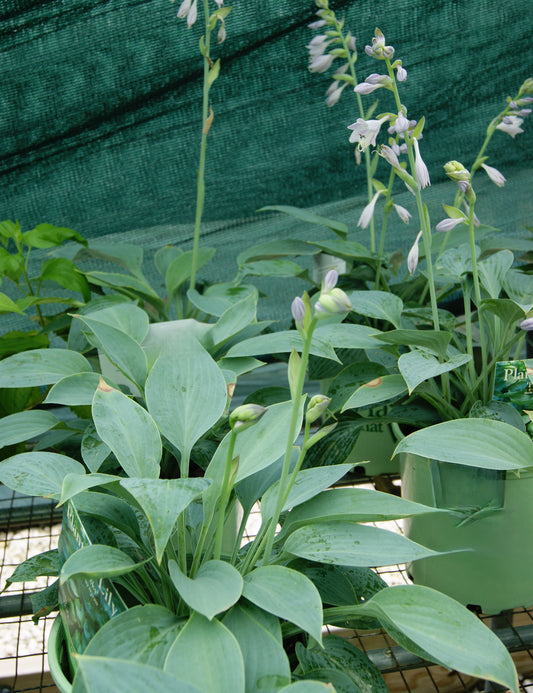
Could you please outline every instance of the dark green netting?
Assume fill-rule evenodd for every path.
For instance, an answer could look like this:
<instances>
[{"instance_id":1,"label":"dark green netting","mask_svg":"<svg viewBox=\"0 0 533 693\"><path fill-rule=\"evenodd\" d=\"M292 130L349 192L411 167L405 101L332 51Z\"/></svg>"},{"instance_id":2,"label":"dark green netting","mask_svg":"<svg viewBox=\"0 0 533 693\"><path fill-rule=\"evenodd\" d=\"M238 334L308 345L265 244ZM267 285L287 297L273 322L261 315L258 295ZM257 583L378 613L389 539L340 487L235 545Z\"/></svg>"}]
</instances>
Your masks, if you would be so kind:
<instances>
[{"instance_id":1,"label":"dark green netting","mask_svg":"<svg viewBox=\"0 0 533 693\"><path fill-rule=\"evenodd\" d=\"M200 132L201 60L198 50L201 21L188 31L170 0L0 0L0 44L2 71L0 122L2 218L19 219L25 229L44 221L73 228L90 238L106 236L143 245L149 257L162 244L172 242L190 248L195 202L195 180ZM282 218L256 214L257 209L270 203L314 207L349 223L353 239L367 243L366 232L355 228L365 197L363 167L356 168L347 126L358 118L355 96L346 90L340 102L330 110L324 103L329 76L309 73L306 45L314 33L306 26L316 18L314 0L235 0L227 25L228 40L212 52L223 61L221 74L211 93L215 117L209 138L203 243L218 246L217 262L208 266L210 280L233 278L236 254L245 247L278 236L318 237L328 233ZM481 144L486 126L526 77L533 76L533 14L522 0L339 0L330 4L356 36L360 52L359 80L382 67L363 53L378 25L409 72L402 94L411 118L427 117L421 151L433 177L428 196L437 222L440 202L452 202L455 187L444 179L442 164L453 158L470 165ZM531 151L533 143L533 122L524 122L525 133L513 139L498 131L491 144L489 163L502 171L509 181L500 191L480 172L477 177L478 213L484 223L502 227L507 233L520 234L533 220ZM410 247L418 229L393 221L387 247ZM380 110L393 109L391 93L379 90ZM294 282L280 281L273 294L294 291ZM415 211L407 192L395 199Z\"/></svg>"}]
</instances>

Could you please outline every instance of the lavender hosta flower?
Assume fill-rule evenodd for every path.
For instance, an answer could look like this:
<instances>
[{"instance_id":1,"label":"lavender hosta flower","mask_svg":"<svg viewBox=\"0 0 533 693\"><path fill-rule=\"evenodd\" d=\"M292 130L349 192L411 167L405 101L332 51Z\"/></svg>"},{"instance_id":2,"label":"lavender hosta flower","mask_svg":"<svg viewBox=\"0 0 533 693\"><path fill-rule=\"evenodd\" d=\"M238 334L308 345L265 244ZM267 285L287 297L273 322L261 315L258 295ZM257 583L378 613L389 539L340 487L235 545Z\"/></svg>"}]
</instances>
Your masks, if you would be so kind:
<instances>
[{"instance_id":1,"label":"lavender hosta flower","mask_svg":"<svg viewBox=\"0 0 533 693\"><path fill-rule=\"evenodd\" d=\"M326 103L329 107L334 106L339 100L341 95L347 84L346 82L340 84L337 82L333 82L327 92Z\"/></svg>"},{"instance_id":2,"label":"lavender hosta flower","mask_svg":"<svg viewBox=\"0 0 533 693\"><path fill-rule=\"evenodd\" d=\"M505 132L514 138L516 135L524 132L524 130L520 127L523 123L523 119L517 116L513 115L507 115L502 118L502 120L496 127L496 129L500 129L501 131Z\"/></svg>"},{"instance_id":3,"label":"lavender hosta flower","mask_svg":"<svg viewBox=\"0 0 533 693\"><path fill-rule=\"evenodd\" d=\"M410 121L406 118L404 114L400 112L397 117L392 127L395 133L405 133L410 127Z\"/></svg>"},{"instance_id":4,"label":"lavender hosta flower","mask_svg":"<svg viewBox=\"0 0 533 693\"><path fill-rule=\"evenodd\" d=\"M365 120L362 118L358 118L356 122L347 128L352 130L349 140L352 143L357 143L360 150L363 151L371 145L376 145L376 138L384 122L388 120L389 116L385 115L378 119Z\"/></svg>"},{"instance_id":5,"label":"lavender hosta flower","mask_svg":"<svg viewBox=\"0 0 533 693\"><path fill-rule=\"evenodd\" d=\"M197 18L197 0L183 0L178 10L177 14L178 18L186 18L188 29L196 22Z\"/></svg>"},{"instance_id":6,"label":"lavender hosta flower","mask_svg":"<svg viewBox=\"0 0 533 693\"><path fill-rule=\"evenodd\" d=\"M397 81L401 82L406 81L407 77L407 71L401 64L397 66L397 71L396 75Z\"/></svg>"},{"instance_id":7,"label":"lavender hosta flower","mask_svg":"<svg viewBox=\"0 0 533 693\"><path fill-rule=\"evenodd\" d=\"M364 95L369 94L382 87L389 88L393 85L390 76L373 73L365 79L365 81L357 85L354 89L355 92Z\"/></svg>"},{"instance_id":8,"label":"lavender hosta flower","mask_svg":"<svg viewBox=\"0 0 533 693\"><path fill-rule=\"evenodd\" d=\"M383 191L379 189L373 196L370 202L364 208L356 225L364 229L368 227L373 216L374 215L375 205L379 196Z\"/></svg>"},{"instance_id":9,"label":"lavender hosta flower","mask_svg":"<svg viewBox=\"0 0 533 693\"><path fill-rule=\"evenodd\" d=\"M309 65L309 70L312 72L322 73L327 71L330 68L334 58L334 56L330 54L325 54L321 55L317 55L312 58Z\"/></svg>"},{"instance_id":10,"label":"lavender hosta flower","mask_svg":"<svg viewBox=\"0 0 533 693\"><path fill-rule=\"evenodd\" d=\"M382 145L379 150L379 154L392 166L397 169L402 169L399 161L397 152L392 148L387 145Z\"/></svg>"},{"instance_id":11,"label":"lavender hosta flower","mask_svg":"<svg viewBox=\"0 0 533 693\"><path fill-rule=\"evenodd\" d=\"M394 203L393 202L393 206L400 219L405 223L409 223L409 221L412 215L411 214L406 208L398 204Z\"/></svg>"},{"instance_id":12,"label":"lavender hosta flower","mask_svg":"<svg viewBox=\"0 0 533 693\"><path fill-rule=\"evenodd\" d=\"M309 28L313 30L319 29L323 27L327 24L325 20L321 19L319 19L309 24L308 27Z\"/></svg>"},{"instance_id":13,"label":"lavender hosta flower","mask_svg":"<svg viewBox=\"0 0 533 693\"><path fill-rule=\"evenodd\" d=\"M520 328L525 331L533 331L533 317L529 317L524 320L520 323Z\"/></svg>"},{"instance_id":14,"label":"lavender hosta flower","mask_svg":"<svg viewBox=\"0 0 533 693\"><path fill-rule=\"evenodd\" d=\"M506 179L500 171L493 167L489 166L482 162L481 166L485 171L491 180L493 182L499 187L503 187L506 181Z\"/></svg>"},{"instance_id":15,"label":"lavender hosta flower","mask_svg":"<svg viewBox=\"0 0 533 693\"><path fill-rule=\"evenodd\" d=\"M376 27L374 36L372 39L372 45L365 46L365 50L366 54L377 59L383 60L392 58L394 54L394 47L385 45L385 38L382 32Z\"/></svg>"},{"instance_id":16,"label":"lavender hosta flower","mask_svg":"<svg viewBox=\"0 0 533 693\"><path fill-rule=\"evenodd\" d=\"M414 243L409 252L407 259L407 267L410 275L412 276L416 270L418 265L419 257L419 242L423 233L421 229L418 234Z\"/></svg>"},{"instance_id":17,"label":"lavender hosta flower","mask_svg":"<svg viewBox=\"0 0 533 693\"><path fill-rule=\"evenodd\" d=\"M448 217L440 222L436 226L436 230L440 232L447 232L451 230L456 226L461 223L465 223L465 218L452 218Z\"/></svg>"},{"instance_id":18,"label":"lavender hosta flower","mask_svg":"<svg viewBox=\"0 0 533 693\"><path fill-rule=\"evenodd\" d=\"M419 150L418 140L415 138L413 141L415 152L415 174L419 189L427 187L431 185L428 169L421 156Z\"/></svg>"},{"instance_id":19,"label":"lavender hosta flower","mask_svg":"<svg viewBox=\"0 0 533 693\"><path fill-rule=\"evenodd\" d=\"M293 301L291 305L291 312L297 328L303 328L306 311L304 302L301 297L296 297Z\"/></svg>"}]
</instances>

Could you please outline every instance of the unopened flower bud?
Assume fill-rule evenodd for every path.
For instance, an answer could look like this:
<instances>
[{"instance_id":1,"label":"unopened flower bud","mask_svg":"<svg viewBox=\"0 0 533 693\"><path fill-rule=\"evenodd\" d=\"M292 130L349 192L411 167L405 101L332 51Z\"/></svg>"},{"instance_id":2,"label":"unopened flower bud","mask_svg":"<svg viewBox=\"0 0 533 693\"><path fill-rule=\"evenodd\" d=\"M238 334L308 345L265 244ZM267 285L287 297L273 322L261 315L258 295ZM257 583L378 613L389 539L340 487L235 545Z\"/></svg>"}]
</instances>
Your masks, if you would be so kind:
<instances>
[{"instance_id":1,"label":"unopened flower bud","mask_svg":"<svg viewBox=\"0 0 533 693\"><path fill-rule=\"evenodd\" d=\"M481 166L485 171L491 180L493 182L499 187L503 187L506 181L506 179L500 171L495 168L488 165L482 162Z\"/></svg>"},{"instance_id":2,"label":"unopened flower bud","mask_svg":"<svg viewBox=\"0 0 533 693\"><path fill-rule=\"evenodd\" d=\"M419 259L419 241L423 234L422 230L420 230L412 247L409 252L407 260L407 267L410 275L413 275L417 267Z\"/></svg>"},{"instance_id":3,"label":"unopened flower bud","mask_svg":"<svg viewBox=\"0 0 533 693\"><path fill-rule=\"evenodd\" d=\"M453 160L446 163L444 167L445 172L450 179L456 182L462 181L466 181L470 182L470 172L458 161Z\"/></svg>"},{"instance_id":4,"label":"unopened flower bud","mask_svg":"<svg viewBox=\"0 0 533 693\"><path fill-rule=\"evenodd\" d=\"M333 268L326 273L323 279L322 284L322 291L327 292L331 291L336 285L338 281L338 272Z\"/></svg>"},{"instance_id":5,"label":"unopened flower bud","mask_svg":"<svg viewBox=\"0 0 533 693\"><path fill-rule=\"evenodd\" d=\"M291 308L292 315L297 327L301 328L304 326L305 312L305 305L301 297L295 297L292 303Z\"/></svg>"},{"instance_id":6,"label":"unopened flower bud","mask_svg":"<svg viewBox=\"0 0 533 693\"><path fill-rule=\"evenodd\" d=\"M315 308L319 313L326 314L338 314L345 313L351 310L351 304L350 300L345 292L338 288L334 288L330 291L321 293L318 301L315 306Z\"/></svg>"},{"instance_id":7,"label":"unopened flower bud","mask_svg":"<svg viewBox=\"0 0 533 693\"><path fill-rule=\"evenodd\" d=\"M312 397L307 405L306 416L306 421L310 424L319 419L327 409L332 399L322 394L317 394Z\"/></svg>"},{"instance_id":8,"label":"unopened flower bud","mask_svg":"<svg viewBox=\"0 0 533 693\"><path fill-rule=\"evenodd\" d=\"M526 79L522 85L521 85L519 93L522 94L533 94L533 77L532 79L531 77Z\"/></svg>"},{"instance_id":9,"label":"unopened flower bud","mask_svg":"<svg viewBox=\"0 0 533 693\"><path fill-rule=\"evenodd\" d=\"M400 83L401 82L405 81L407 78L407 71L403 66L399 65L397 69L397 79Z\"/></svg>"},{"instance_id":10,"label":"unopened flower bud","mask_svg":"<svg viewBox=\"0 0 533 693\"><path fill-rule=\"evenodd\" d=\"M229 422L230 426L235 432L239 432L258 422L266 412L267 408L257 404L250 403L239 406L229 415Z\"/></svg>"},{"instance_id":11,"label":"unopened flower bud","mask_svg":"<svg viewBox=\"0 0 533 693\"><path fill-rule=\"evenodd\" d=\"M533 317L529 317L521 322L519 327L523 330L528 331L533 331Z\"/></svg>"}]
</instances>

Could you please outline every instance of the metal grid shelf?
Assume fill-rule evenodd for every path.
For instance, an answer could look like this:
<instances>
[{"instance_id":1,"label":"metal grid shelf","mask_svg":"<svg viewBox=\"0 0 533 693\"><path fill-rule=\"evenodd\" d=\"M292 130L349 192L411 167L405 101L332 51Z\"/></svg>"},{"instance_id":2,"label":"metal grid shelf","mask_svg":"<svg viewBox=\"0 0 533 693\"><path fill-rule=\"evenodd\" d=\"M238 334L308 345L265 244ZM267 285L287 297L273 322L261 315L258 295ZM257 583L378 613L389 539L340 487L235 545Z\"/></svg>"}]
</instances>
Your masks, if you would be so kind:
<instances>
[{"instance_id":1,"label":"metal grid shelf","mask_svg":"<svg viewBox=\"0 0 533 693\"><path fill-rule=\"evenodd\" d=\"M42 619L35 625L32 619L31 594L47 585L47 578L36 583L12 584L0 597L0 693L53 693L57 691L48 672L46 649L48 634L54 619L54 613ZM355 645L364 651L381 671L391 693L455 693L497 690L487 683L424 661L399 647L385 631L356 631L337 628L328 630L348 638ZM4 587L6 581L20 561L30 556L55 547L59 533L58 514L51 503L35 503L33 499L24 499L3 489L0 499L0 590ZM521 693L533 693L533 607L520 609L491 618L481 616L503 641L511 652L519 673ZM357 476L350 479L351 483L364 484L381 490L398 491L399 481L393 477L383 476L373 479ZM409 584L410 580L404 566L388 566L377 571L388 584ZM248 529L248 538L253 537L259 514L258 510ZM401 532L401 524L396 521L378 525Z\"/></svg>"}]
</instances>

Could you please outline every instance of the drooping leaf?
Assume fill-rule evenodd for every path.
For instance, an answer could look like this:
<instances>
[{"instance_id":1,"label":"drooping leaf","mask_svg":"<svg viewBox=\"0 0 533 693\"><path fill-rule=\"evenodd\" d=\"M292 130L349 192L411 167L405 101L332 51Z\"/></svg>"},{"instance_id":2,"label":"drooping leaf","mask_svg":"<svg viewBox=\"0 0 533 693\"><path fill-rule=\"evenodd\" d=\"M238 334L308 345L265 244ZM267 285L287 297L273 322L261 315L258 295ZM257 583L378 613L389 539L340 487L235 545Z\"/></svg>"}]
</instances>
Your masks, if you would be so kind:
<instances>
[{"instance_id":1,"label":"drooping leaf","mask_svg":"<svg viewBox=\"0 0 533 693\"><path fill-rule=\"evenodd\" d=\"M237 602L242 594L243 582L241 574L228 562L217 560L210 560L202 565L193 579L186 576L180 569L176 561L170 560L169 565L170 576L181 597L191 609L205 616L208 620L212 620L214 616L227 610Z\"/></svg>"},{"instance_id":2,"label":"drooping leaf","mask_svg":"<svg viewBox=\"0 0 533 693\"><path fill-rule=\"evenodd\" d=\"M100 544L92 544L80 548L70 555L62 566L60 574L60 584L64 584L68 580L74 577L99 578L111 578L126 574L141 566L144 561L136 562L124 552L114 547Z\"/></svg>"},{"instance_id":3,"label":"drooping leaf","mask_svg":"<svg viewBox=\"0 0 533 693\"><path fill-rule=\"evenodd\" d=\"M94 473L82 475L75 473L71 473L64 477L58 505L63 504L78 494L88 490L97 486L102 486L119 481L121 477L113 475Z\"/></svg>"},{"instance_id":4,"label":"drooping leaf","mask_svg":"<svg viewBox=\"0 0 533 693\"><path fill-rule=\"evenodd\" d=\"M321 642L322 620L322 604L320 595L312 582L301 573L281 565L268 565L257 568L245 576L243 594L252 603L268 612L293 623L313 637L317 642Z\"/></svg>"},{"instance_id":5,"label":"drooping leaf","mask_svg":"<svg viewBox=\"0 0 533 693\"><path fill-rule=\"evenodd\" d=\"M377 347L382 333L378 330L367 326L347 323L334 323L328 325L318 326L314 334L329 343L333 348L362 349L372 349Z\"/></svg>"},{"instance_id":6,"label":"drooping leaf","mask_svg":"<svg viewBox=\"0 0 533 693\"><path fill-rule=\"evenodd\" d=\"M194 613L179 634L168 653L164 668L166 672L179 676L183 680L195 686L203 693L244 693L245 688L243 656L235 636L221 623L215 619L210 621L200 614Z\"/></svg>"},{"instance_id":7,"label":"drooping leaf","mask_svg":"<svg viewBox=\"0 0 533 693\"><path fill-rule=\"evenodd\" d=\"M290 554L311 560L331 564L360 567L373 567L407 562L439 554L407 539L402 535L388 530L347 521L330 521L328 522L318 522L298 529L289 536L283 547L284 551Z\"/></svg>"},{"instance_id":8,"label":"drooping leaf","mask_svg":"<svg viewBox=\"0 0 533 693\"><path fill-rule=\"evenodd\" d=\"M493 681L516 693L518 689L517 675L511 656L502 642L477 616L451 598L433 589L419 585L399 585L380 591L360 608L361 612L376 617L399 644L421 656L444 666L478 678Z\"/></svg>"},{"instance_id":9,"label":"drooping leaf","mask_svg":"<svg viewBox=\"0 0 533 693\"><path fill-rule=\"evenodd\" d=\"M42 576L58 576L60 567L59 558L57 549L53 549L33 556L27 559L17 566L11 576L6 579L6 587L12 583L21 582L31 582Z\"/></svg>"},{"instance_id":10,"label":"drooping leaf","mask_svg":"<svg viewBox=\"0 0 533 693\"><path fill-rule=\"evenodd\" d=\"M258 356L264 354L291 353L294 348L300 353L303 348L303 340L299 333L295 330L281 331L269 334L261 335L240 342L232 347L228 352L227 356ZM339 360L330 344L325 340L317 336L312 341L310 352L314 355L333 360L338 362Z\"/></svg>"},{"instance_id":11,"label":"drooping leaf","mask_svg":"<svg viewBox=\"0 0 533 693\"><path fill-rule=\"evenodd\" d=\"M159 465L162 453L161 439L156 424L148 412L134 401L119 391L107 386L102 380L93 398L93 418L98 435L112 450L124 471L131 477L154 478L159 477Z\"/></svg>"},{"instance_id":12,"label":"drooping leaf","mask_svg":"<svg viewBox=\"0 0 533 693\"><path fill-rule=\"evenodd\" d=\"M344 223L321 216L314 213L309 210L287 205L280 205L276 206L265 206L258 211L269 211L282 212L299 220L313 224L327 227L333 231L341 238L346 238L348 232L348 228Z\"/></svg>"},{"instance_id":13,"label":"drooping leaf","mask_svg":"<svg viewBox=\"0 0 533 693\"><path fill-rule=\"evenodd\" d=\"M139 504L147 518L152 531L156 552L156 560L160 563L165 549L176 523L178 517L193 500L201 495L209 485L209 480L198 478L176 479L136 478L120 480L121 486L131 494Z\"/></svg>"},{"instance_id":14,"label":"drooping leaf","mask_svg":"<svg viewBox=\"0 0 533 693\"><path fill-rule=\"evenodd\" d=\"M532 466L533 454L533 442L527 434L506 423L492 419L471 418L451 420L418 430L401 440L397 446L394 454L409 452L429 458L469 466L500 470L525 468Z\"/></svg>"},{"instance_id":15,"label":"drooping leaf","mask_svg":"<svg viewBox=\"0 0 533 693\"><path fill-rule=\"evenodd\" d=\"M451 334L447 332L427 329L422 330L412 329L398 329L381 333L377 335L378 341L389 344L402 345L406 345L412 347L419 347L439 356L446 357L447 349L451 338Z\"/></svg>"}]
</instances>

